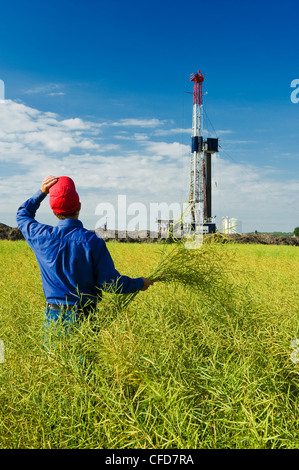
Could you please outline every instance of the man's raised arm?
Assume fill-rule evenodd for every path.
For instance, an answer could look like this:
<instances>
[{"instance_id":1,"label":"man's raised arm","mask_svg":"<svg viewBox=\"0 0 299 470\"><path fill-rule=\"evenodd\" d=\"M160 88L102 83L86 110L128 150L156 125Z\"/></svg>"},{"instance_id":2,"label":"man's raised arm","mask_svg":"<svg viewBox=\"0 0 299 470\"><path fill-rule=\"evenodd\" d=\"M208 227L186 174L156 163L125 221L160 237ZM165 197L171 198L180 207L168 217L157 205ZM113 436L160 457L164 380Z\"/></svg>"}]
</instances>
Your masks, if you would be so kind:
<instances>
[{"instance_id":1,"label":"man's raised arm","mask_svg":"<svg viewBox=\"0 0 299 470\"><path fill-rule=\"evenodd\" d=\"M17 212L16 218L18 227L22 232L26 241L30 235L30 231L33 229L35 224L39 224L35 220L35 214L41 203L45 198L48 193L51 186L57 182L57 178L53 176L48 176L43 180L42 184L41 189L37 191L34 195L22 204L19 208Z\"/></svg>"}]
</instances>

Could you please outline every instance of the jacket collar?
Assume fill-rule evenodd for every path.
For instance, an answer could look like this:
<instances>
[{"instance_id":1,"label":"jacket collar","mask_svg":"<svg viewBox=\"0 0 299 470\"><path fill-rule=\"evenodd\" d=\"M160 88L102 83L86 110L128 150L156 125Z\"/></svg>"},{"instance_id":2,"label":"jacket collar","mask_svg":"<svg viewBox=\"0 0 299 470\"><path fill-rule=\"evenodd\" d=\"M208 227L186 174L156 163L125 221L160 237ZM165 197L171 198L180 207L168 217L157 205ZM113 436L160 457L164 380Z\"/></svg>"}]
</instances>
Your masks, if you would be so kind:
<instances>
[{"instance_id":1,"label":"jacket collar","mask_svg":"<svg viewBox=\"0 0 299 470\"><path fill-rule=\"evenodd\" d=\"M82 222L80 220L74 219L61 219L60 221L59 219L58 226L61 227L67 227L74 226L72 227L82 228L83 226Z\"/></svg>"}]
</instances>

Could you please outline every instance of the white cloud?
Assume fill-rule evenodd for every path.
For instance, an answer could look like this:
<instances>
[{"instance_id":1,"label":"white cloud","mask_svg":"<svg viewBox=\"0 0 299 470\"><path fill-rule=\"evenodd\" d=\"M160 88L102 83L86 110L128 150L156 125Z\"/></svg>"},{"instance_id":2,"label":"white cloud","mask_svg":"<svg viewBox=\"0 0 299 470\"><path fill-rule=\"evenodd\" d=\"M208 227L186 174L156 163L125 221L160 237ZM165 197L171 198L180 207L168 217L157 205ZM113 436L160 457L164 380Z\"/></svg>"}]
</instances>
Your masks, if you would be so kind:
<instances>
[{"instance_id":1,"label":"white cloud","mask_svg":"<svg viewBox=\"0 0 299 470\"><path fill-rule=\"evenodd\" d=\"M171 159L183 159L187 155L189 155L190 151L190 147L186 145L175 142L171 143L161 142L147 142L145 145L145 149L151 154L160 157L168 157Z\"/></svg>"},{"instance_id":2,"label":"white cloud","mask_svg":"<svg viewBox=\"0 0 299 470\"><path fill-rule=\"evenodd\" d=\"M114 126L130 126L137 127L150 128L154 128L164 124L164 121L160 121L159 119L152 118L154 119L137 119L132 118L128 119L122 119L119 121L112 124Z\"/></svg>"},{"instance_id":3,"label":"white cloud","mask_svg":"<svg viewBox=\"0 0 299 470\"><path fill-rule=\"evenodd\" d=\"M219 135L217 136L221 135L230 134L234 132L231 130L216 130L216 135Z\"/></svg>"},{"instance_id":4,"label":"white cloud","mask_svg":"<svg viewBox=\"0 0 299 470\"><path fill-rule=\"evenodd\" d=\"M183 134L187 134L191 136L192 132L192 129L190 128L173 128L171 129L163 129L155 130L153 134L153 135L158 136L164 136L177 134L178 135Z\"/></svg>"},{"instance_id":5,"label":"white cloud","mask_svg":"<svg viewBox=\"0 0 299 470\"><path fill-rule=\"evenodd\" d=\"M7 100L0 104L0 135L1 143L6 145L9 143L20 144L18 151L22 145L25 153L28 148L34 149L38 148L45 151L66 153L75 148L80 149L97 149L98 145L93 138L88 138L88 131L96 128L97 132L100 130L92 122L83 122L80 118L61 120L55 113L45 113L10 100ZM10 158L23 158L13 150L10 154ZM16 151L16 148L11 149Z\"/></svg>"},{"instance_id":6,"label":"white cloud","mask_svg":"<svg viewBox=\"0 0 299 470\"><path fill-rule=\"evenodd\" d=\"M60 124L68 129L72 130L76 130L89 129L90 125L79 118L70 118L72 119L67 119L60 121Z\"/></svg>"},{"instance_id":7,"label":"white cloud","mask_svg":"<svg viewBox=\"0 0 299 470\"><path fill-rule=\"evenodd\" d=\"M257 143L257 141L251 140L239 140L225 139L225 143L228 144L248 144Z\"/></svg>"},{"instance_id":8,"label":"white cloud","mask_svg":"<svg viewBox=\"0 0 299 470\"><path fill-rule=\"evenodd\" d=\"M58 91L64 86L61 84L54 83L50 83L45 85L37 86L33 88L25 90L24 93L28 95L41 94L45 94L51 96L61 95L65 95L65 92L61 91Z\"/></svg>"},{"instance_id":9,"label":"white cloud","mask_svg":"<svg viewBox=\"0 0 299 470\"><path fill-rule=\"evenodd\" d=\"M61 96L66 94L63 92L51 92L53 93L48 93L48 96Z\"/></svg>"},{"instance_id":10,"label":"white cloud","mask_svg":"<svg viewBox=\"0 0 299 470\"><path fill-rule=\"evenodd\" d=\"M288 181L287 183L279 179L280 174L268 167L260 168L253 165L237 163L232 162L215 155L212 157L213 165L212 163L213 182L212 186L214 211L220 216L227 215L242 220L245 232L253 230L264 231L292 231L299 217L299 181L294 179Z\"/></svg>"},{"instance_id":11,"label":"white cloud","mask_svg":"<svg viewBox=\"0 0 299 470\"><path fill-rule=\"evenodd\" d=\"M76 117L69 119L61 119L59 115L54 113L46 113L19 103L8 100L0 104L0 222L15 226L15 213L21 203L40 187L42 179L49 174L70 176L74 179L83 202L82 218L86 226L93 228L96 217L95 208L100 201L114 202L118 194L125 194L132 200L148 204L152 202L185 202L188 197L189 181L190 147L177 142L154 141L158 136L155 127L166 123L156 119L123 119L121 126L129 126L125 131L120 131L118 135L131 140L121 140L116 137L111 138L116 122L99 124ZM298 225L298 216L299 200L298 196L299 182L295 177L286 182L281 182L281 175L272 167L260 167L232 162L220 157L221 153L212 156L213 196L213 213L217 215L218 222L224 214L241 219L245 230L286 230L286 225ZM47 204L43 204L38 214L46 222L50 212ZM141 128L146 130L143 132L135 132ZM117 144L112 140L117 139Z\"/></svg>"}]
</instances>

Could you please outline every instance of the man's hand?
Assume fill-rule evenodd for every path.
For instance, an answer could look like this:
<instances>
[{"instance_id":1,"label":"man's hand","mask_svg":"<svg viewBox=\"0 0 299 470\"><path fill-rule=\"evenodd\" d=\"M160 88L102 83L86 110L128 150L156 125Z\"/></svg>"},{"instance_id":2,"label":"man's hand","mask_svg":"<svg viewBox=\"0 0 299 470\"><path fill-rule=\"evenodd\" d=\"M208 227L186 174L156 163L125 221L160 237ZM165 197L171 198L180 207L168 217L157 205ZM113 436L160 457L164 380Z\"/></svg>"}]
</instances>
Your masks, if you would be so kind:
<instances>
[{"instance_id":1,"label":"man's hand","mask_svg":"<svg viewBox=\"0 0 299 470\"><path fill-rule=\"evenodd\" d=\"M152 281L149 279L143 278L142 276L143 283L144 281L144 287L140 290L143 291L147 290L150 285L153 285L153 281Z\"/></svg>"},{"instance_id":2,"label":"man's hand","mask_svg":"<svg viewBox=\"0 0 299 470\"><path fill-rule=\"evenodd\" d=\"M50 175L51 176L48 176L43 180L41 190L43 193L47 194L49 193L49 189L58 181L58 178L54 176Z\"/></svg>"}]
</instances>

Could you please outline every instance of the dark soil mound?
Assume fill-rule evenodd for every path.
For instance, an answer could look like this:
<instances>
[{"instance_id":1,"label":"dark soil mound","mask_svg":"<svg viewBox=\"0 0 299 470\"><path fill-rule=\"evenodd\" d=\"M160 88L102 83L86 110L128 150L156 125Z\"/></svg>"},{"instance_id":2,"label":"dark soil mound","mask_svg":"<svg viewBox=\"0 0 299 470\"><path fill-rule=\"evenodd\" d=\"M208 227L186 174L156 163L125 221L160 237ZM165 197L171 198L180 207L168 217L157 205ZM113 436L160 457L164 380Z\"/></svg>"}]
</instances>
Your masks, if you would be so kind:
<instances>
[{"instance_id":1,"label":"dark soil mound","mask_svg":"<svg viewBox=\"0 0 299 470\"><path fill-rule=\"evenodd\" d=\"M221 238L224 243L258 244L271 245L288 245L299 246L299 237L283 236L277 236L270 234L230 234L224 235L220 234L212 235L205 235L206 241L211 237ZM107 241L112 240L116 240L119 242L132 243L153 243L161 240L161 238L158 233L152 233L148 231L123 232L113 231L106 231L96 230L97 234ZM12 241L25 239L18 227L13 228L1 223L0 224L0 240L12 240ZM169 241L167 238L162 237L162 240Z\"/></svg>"},{"instance_id":2,"label":"dark soil mound","mask_svg":"<svg viewBox=\"0 0 299 470\"><path fill-rule=\"evenodd\" d=\"M229 234L224 236L228 242L238 243L245 244L256 244L277 245L288 245L299 246L299 237L283 236L277 236L270 234Z\"/></svg>"},{"instance_id":3,"label":"dark soil mound","mask_svg":"<svg viewBox=\"0 0 299 470\"><path fill-rule=\"evenodd\" d=\"M24 238L21 232L18 227L14 228L10 227L4 224L0 223L0 240L10 240L14 241L24 239Z\"/></svg>"}]
</instances>

